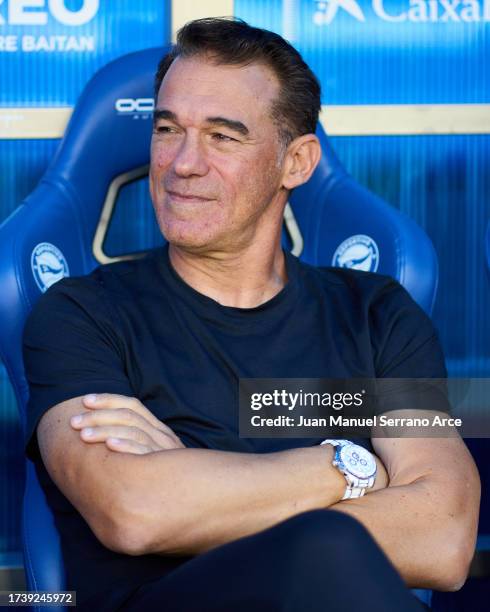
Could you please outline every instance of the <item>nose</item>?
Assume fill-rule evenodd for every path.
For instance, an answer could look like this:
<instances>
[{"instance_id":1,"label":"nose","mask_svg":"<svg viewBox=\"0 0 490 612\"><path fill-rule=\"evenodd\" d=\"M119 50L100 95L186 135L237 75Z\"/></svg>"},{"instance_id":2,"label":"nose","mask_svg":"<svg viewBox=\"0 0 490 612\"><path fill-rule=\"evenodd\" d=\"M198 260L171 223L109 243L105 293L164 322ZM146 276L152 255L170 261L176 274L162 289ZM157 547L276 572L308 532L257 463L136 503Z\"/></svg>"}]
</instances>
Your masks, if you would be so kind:
<instances>
[{"instance_id":1,"label":"nose","mask_svg":"<svg viewBox=\"0 0 490 612\"><path fill-rule=\"evenodd\" d=\"M208 166L205 155L205 152L197 134L193 134L187 133L183 139L175 155L173 163L175 173L180 177L203 176L208 172Z\"/></svg>"}]
</instances>

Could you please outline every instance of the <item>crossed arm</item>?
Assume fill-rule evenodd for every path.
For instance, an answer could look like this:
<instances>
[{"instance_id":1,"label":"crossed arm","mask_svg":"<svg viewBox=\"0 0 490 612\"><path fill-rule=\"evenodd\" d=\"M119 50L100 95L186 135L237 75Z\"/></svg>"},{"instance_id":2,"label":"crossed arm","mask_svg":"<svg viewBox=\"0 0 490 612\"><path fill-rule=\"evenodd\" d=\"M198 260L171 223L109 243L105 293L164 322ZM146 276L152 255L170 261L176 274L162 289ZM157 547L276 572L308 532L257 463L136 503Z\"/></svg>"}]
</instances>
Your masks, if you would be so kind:
<instances>
[{"instance_id":1,"label":"crossed arm","mask_svg":"<svg viewBox=\"0 0 490 612\"><path fill-rule=\"evenodd\" d=\"M43 460L54 482L83 516L101 542L110 549L129 554L197 554L224 543L259 531L301 512L318 508L329 508L348 513L365 525L393 563L408 586L454 590L463 585L474 550L480 493L479 477L472 460L461 438L429 439L372 439L378 457L379 475L375 489L361 499L340 501L345 487L345 479L331 464L333 450L329 445L296 449L268 454L249 454L186 448L175 434L134 398L103 394L92 405L85 398L75 398L54 406L43 416L38 427L38 439ZM70 419L76 415L83 415L79 424ZM87 436L86 427L92 427L92 436Z\"/></svg>"}]
</instances>

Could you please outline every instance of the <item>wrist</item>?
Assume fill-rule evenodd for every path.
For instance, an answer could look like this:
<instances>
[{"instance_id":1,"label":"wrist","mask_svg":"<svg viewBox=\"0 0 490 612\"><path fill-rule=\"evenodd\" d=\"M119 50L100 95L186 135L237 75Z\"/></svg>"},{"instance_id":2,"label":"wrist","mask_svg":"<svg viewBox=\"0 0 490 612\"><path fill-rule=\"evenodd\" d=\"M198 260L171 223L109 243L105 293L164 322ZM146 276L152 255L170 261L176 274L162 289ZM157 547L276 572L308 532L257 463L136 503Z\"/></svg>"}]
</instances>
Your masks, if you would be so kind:
<instances>
[{"instance_id":1,"label":"wrist","mask_svg":"<svg viewBox=\"0 0 490 612\"><path fill-rule=\"evenodd\" d=\"M334 446L334 454L333 465L344 478L345 484L344 494L341 499L342 500L359 498L365 494L367 490L372 489L376 480L377 468L376 457L364 447L346 439L326 439L320 444Z\"/></svg>"},{"instance_id":2,"label":"wrist","mask_svg":"<svg viewBox=\"0 0 490 612\"><path fill-rule=\"evenodd\" d=\"M324 466L324 472L322 485L325 489L326 501L326 506L333 505L341 501L345 493L346 487L346 480L344 476L333 464L335 456L335 448L332 446L327 444L317 447L321 454L321 461Z\"/></svg>"}]
</instances>

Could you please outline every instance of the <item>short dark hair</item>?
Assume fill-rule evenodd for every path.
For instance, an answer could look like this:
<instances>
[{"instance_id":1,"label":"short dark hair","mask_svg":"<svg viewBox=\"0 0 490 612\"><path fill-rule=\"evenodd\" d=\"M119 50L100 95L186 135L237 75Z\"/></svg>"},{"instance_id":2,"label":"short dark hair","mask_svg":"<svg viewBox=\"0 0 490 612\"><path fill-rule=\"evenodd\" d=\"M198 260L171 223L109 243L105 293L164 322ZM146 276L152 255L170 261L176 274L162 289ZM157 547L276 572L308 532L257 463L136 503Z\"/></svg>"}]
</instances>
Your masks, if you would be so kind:
<instances>
[{"instance_id":1,"label":"short dark hair","mask_svg":"<svg viewBox=\"0 0 490 612\"><path fill-rule=\"evenodd\" d=\"M155 79L155 98L156 100L163 79L173 61L178 57L206 56L218 64L231 65L245 65L257 62L267 66L275 73L280 85L279 95L271 107L271 116L277 124L282 143L287 146L291 140L301 135L315 132L321 106L321 90L319 82L298 51L277 33L251 26L240 18L207 18L190 21L179 30L176 43L171 50L160 62Z\"/></svg>"}]
</instances>

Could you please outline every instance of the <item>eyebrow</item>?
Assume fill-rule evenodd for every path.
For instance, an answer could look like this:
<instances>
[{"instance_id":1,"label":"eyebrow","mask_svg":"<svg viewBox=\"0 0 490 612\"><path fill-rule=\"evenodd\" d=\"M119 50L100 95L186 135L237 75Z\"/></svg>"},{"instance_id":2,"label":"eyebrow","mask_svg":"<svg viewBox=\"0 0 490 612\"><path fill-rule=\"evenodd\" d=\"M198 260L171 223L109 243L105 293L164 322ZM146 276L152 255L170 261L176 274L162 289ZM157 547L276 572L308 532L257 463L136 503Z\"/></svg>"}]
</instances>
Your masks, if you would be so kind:
<instances>
[{"instance_id":1,"label":"eyebrow","mask_svg":"<svg viewBox=\"0 0 490 612\"><path fill-rule=\"evenodd\" d=\"M225 127L244 136L248 136L249 131L245 124L240 121L218 116L213 117L207 117L206 122L212 125ZM153 119L154 123L160 119L165 119L177 122L177 118L176 114L169 110L165 109L156 109L153 114Z\"/></svg>"},{"instance_id":2,"label":"eyebrow","mask_svg":"<svg viewBox=\"0 0 490 612\"><path fill-rule=\"evenodd\" d=\"M240 121L218 116L219 117L210 117L206 118L206 122L218 126L226 127L244 136L248 136L249 132L248 128Z\"/></svg>"},{"instance_id":3,"label":"eyebrow","mask_svg":"<svg viewBox=\"0 0 490 612\"><path fill-rule=\"evenodd\" d=\"M171 111L164 109L156 109L153 113L153 118L154 124L157 120L162 119L166 119L174 121L176 121L177 118L175 114Z\"/></svg>"}]
</instances>

